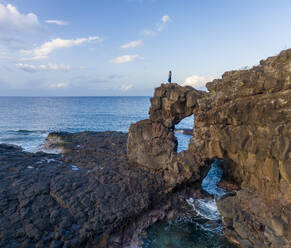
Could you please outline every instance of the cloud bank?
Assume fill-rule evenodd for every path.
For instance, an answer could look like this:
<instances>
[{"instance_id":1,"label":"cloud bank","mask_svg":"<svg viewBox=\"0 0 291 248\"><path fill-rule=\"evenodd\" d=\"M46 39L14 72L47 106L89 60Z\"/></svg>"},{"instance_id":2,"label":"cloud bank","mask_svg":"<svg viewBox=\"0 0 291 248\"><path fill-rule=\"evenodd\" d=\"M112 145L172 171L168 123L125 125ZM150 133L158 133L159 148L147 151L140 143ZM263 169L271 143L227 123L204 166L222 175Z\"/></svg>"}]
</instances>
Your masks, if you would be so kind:
<instances>
[{"instance_id":1,"label":"cloud bank","mask_svg":"<svg viewBox=\"0 0 291 248\"><path fill-rule=\"evenodd\" d=\"M131 84L127 85L121 85L120 90L124 92L128 91L129 89L133 88L133 85Z\"/></svg>"},{"instance_id":2,"label":"cloud bank","mask_svg":"<svg viewBox=\"0 0 291 248\"><path fill-rule=\"evenodd\" d=\"M29 72L46 71L67 71L71 69L71 67L67 65L50 64L44 65L46 64L39 65L35 65L19 63L15 65L17 66L16 67L25 71Z\"/></svg>"},{"instance_id":3,"label":"cloud bank","mask_svg":"<svg viewBox=\"0 0 291 248\"><path fill-rule=\"evenodd\" d=\"M148 36L153 36L157 34L158 32L162 32L167 22L171 21L171 19L169 15L165 15L163 16L162 17L160 21L157 25L157 26L156 30L144 30L142 33L143 35Z\"/></svg>"},{"instance_id":4,"label":"cloud bank","mask_svg":"<svg viewBox=\"0 0 291 248\"><path fill-rule=\"evenodd\" d=\"M28 30L32 30L38 28L40 25L38 19L38 18L35 14L31 13L26 14L22 14L18 11L16 7L10 4L5 5L1 4L0 5L0 28L6 30L23 31Z\"/></svg>"},{"instance_id":5,"label":"cloud bank","mask_svg":"<svg viewBox=\"0 0 291 248\"><path fill-rule=\"evenodd\" d=\"M205 87L206 83L211 81L215 78L209 76L205 76L193 75L194 76L187 77L182 85L183 86L191 86L195 88L201 88Z\"/></svg>"},{"instance_id":6,"label":"cloud bank","mask_svg":"<svg viewBox=\"0 0 291 248\"><path fill-rule=\"evenodd\" d=\"M112 63L119 64L130 62L131 62L137 59L142 58L138 55L125 55L117 57L112 60Z\"/></svg>"},{"instance_id":7,"label":"cloud bank","mask_svg":"<svg viewBox=\"0 0 291 248\"><path fill-rule=\"evenodd\" d=\"M24 55L31 56L23 59L24 60L35 60L47 58L49 54L53 52L54 50L62 48L67 48L79 45L83 43L88 43L92 41L97 41L102 42L102 39L98 36L91 36L87 38L81 38L68 40L60 39L61 38L54 39L48 42L46 42L42 45L32 50L23 50L20 52Z\"/></svg>"},{"instance_id":8,"label":"cloud bank","mask_svg":"<svg viewBox=\"0 0 291 248\"><path fill-rule=\"evenodd\" d=\"M55 83L52 83L48 85L48 87L54 89L66 88L70 85L66 82L59 82Z\"/></svg>"},{"instance_id":9,"label":"cloud bank","mask_svg":"<svg viewBox=\"0 0 291 248\"><path fill-rule=\"evenodd\" d=\"M46 20L45 22L49 24L53 24L61 26L65 26L69 24L68 22L60 20Z\"/></svg>"},{"instance_id":10,"label":"cloud bank","mask_svg":"<svg viewBox=\"0 0 291 248\"><path fill-rule=\"evenodd\" d=\"M143 41L141 40L134 40L136 41L132 41L125 44L120 47L124 49L125 49L138 47L142 45L143 43Z\"/></svg>"},{"instance_id":11,"label":"cloud bank","mask_svg":"<svg viewBox=\"0 0 291 248\"><path fill-rule=\"evenodd\" d=\"M161 21L158 25L157 23L157 31L160 32L163 30L167 22L169 22L171 20L169 16L168 15L164 15L161 19Z\"/></svg>"}]
</instances>

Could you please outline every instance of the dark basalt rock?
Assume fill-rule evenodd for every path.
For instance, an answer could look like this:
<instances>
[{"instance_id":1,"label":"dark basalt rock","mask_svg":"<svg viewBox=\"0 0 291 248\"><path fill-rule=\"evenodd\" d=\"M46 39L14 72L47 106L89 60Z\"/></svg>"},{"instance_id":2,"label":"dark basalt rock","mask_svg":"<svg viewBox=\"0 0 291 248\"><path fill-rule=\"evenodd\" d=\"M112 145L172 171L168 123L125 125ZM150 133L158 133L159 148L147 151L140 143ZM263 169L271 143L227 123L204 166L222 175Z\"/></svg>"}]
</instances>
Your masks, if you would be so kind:
<instances>
[{"instance_id":1,"label":"dark basalt rock","mask_svg":"<svg viewBox=\"0 0 291 248\"><path fill-rule=\"evenodd\" d=\"M169 183L168 175L161 172L153 172L128 161L126 154L126 146L127 134L116 132L83 132L74 134L66 133L52 133L48 136L46 147L61 150L62 154L33 153L23 152L20 147L0 144L0 247L121 247L125 247L133 243L138 243L138 235L151 224L166 217L169 212L173 212L189 195L175 190L175 193L171 194L176 185ZM193 187L190 196L203 196L198 187ZM187 188L182 186L181 190Z\"/></svg>"}]
</instances>

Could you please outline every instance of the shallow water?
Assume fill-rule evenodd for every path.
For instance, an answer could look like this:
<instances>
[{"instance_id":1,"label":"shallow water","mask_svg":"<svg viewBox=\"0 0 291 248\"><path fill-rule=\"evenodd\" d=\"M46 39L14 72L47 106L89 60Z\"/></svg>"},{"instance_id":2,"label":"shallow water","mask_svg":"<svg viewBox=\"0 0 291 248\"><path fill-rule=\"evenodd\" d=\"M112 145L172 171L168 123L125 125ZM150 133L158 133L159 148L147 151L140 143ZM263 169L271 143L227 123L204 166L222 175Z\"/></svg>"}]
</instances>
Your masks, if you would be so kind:
<instances>
[{"instance_id":1,"label":"shallow water","mask_svg":"<svg viewBox=\"0 0 291 248\"><path fill-rule=\"evenodd\" d=\"M142 248L183 248L181 247L190 248L232 248L234 246L228 242L224 235L222 221L216 203L215 199L196 199L190 198L185 201L191 206L191 210L184 213L181 217L174 221L169 221L165 220L154 224L148 229L143 241L144 242ZM210 170L202 183L202 188L210 194L217 198L226 193L222 190L215 184L220 181L222 174L219 160L215 160L212 164Z\"/></svg>"}]
</instances>

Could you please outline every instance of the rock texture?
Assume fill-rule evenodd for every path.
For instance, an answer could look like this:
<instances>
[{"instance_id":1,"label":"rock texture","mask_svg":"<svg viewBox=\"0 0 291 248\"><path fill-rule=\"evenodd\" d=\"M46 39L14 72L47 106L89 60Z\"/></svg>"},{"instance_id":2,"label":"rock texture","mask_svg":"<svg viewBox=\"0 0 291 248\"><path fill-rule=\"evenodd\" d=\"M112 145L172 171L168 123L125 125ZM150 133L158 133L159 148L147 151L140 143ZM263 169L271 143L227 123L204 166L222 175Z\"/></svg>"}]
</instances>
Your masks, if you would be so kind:
<instances>
[{"instance_id":1,"label":"rock texture","mask_svg":"<svg viewBox=\"0 0 291 248\"><path fill-rule=\"evenodd\" d=\"M30 153L24 152L18 147L0 144L0 247L126 247L146 227L171 212L171 202L182 202L170 198L187 185L199 190L193 195L201 197L200 184L209 168L210 161L216 158L223 159L224 180L221 184L234 190L217 201L223 219L226 237L243 248L256 247L286 248L291 246L291 49L280 52L279 56L270 57L251 69L226 72L221 78L207 84L208 93L175 84L163 84L155 90L155 94L151 101L149 119L132 124L128 135L116 132L97 133L93 132L85 132L76 134L62 133L51 133L48 138L47 148L60 150L63 154ZM193 114L195 118L194 132L187 150L177 153L177 141L174 134L176 124L184 118Z\"/></svg>"},{"instance_id":2,"label":"rock texture","mask_svg":"<svg viewBox=\"0 0 291 248\"><path fill-rule=\"evenodd\" d=\"M169 175L168 179L173 185L181 183L191 180L199 182L203 179L209 167L209 163L205 160L201 161L199 154L192 153L185 151L177 153L177 141L174 134L174 126L184 118L193 114L193 110L197 103L198 99L202 98L207 93L193 89L192 87L183 87L176 84L162 84L161 87L156 88L154 96L151 100L151 106L149 112L149 119L143 120L131 125L128 136L127 145L127 154L129 159L145 167L153 170L162 171Z\"/></svg>"},{"instance_id":3,"label":"rock texture","mask_svg":"<svg viewBox=\"0 0 291 248\"><path fill-rule=\"evenodd\" d=\"M217 157L225 160L224 167L224 178L235 182L243 189L235 194L221 199L218 205L224 219L226 227L226 235L235 242L240 243L242 247L291 247L291 128L291 49L283 51L278 55L261 61L259 65L247 70L225 72L221 79L214 80L206 85L209 91L208 96L198 100L198 107L194 109L195 120L194 137L191 141L190 150L204 152L203 157L209 159Z\"/></svg>"},{"instance_id":4,"label":"rock texture","mask_svg":"<svg viewBox=\"0 0 291 248\"><path fill-rule=\"evenodd\" d=\"M21 247L88 247L109 248L128 247L139 242L138 235L151 224L166 217L169 212L172 216L178 204L185 201L185 197L202 197L199 187L187 191L185 186L182 191L176 190L172 193L176 185L168 184L168 177L162 173L150 171L128 161L126 154L126 146L127 134L116 132L84 132L75 134L65 133L52 133L48 136L46 148L60 150L63 154L31 153L25 152L19 147L4 144L0 144L0 247L8 248Z\"/></svg>"},{"instance_id":5,"label":"rock texture","mask_svg":"<svg viewBox=\"0 0 291 248\"><path fill-rule=\"evenodd\" d=\"M221 185L238 185L231 188L239 190L222 198L218 203L225 225L225 232L228 238L243 247L291 247L291 49L283 51L278 55L261 61L259 65L247 70L225 72L221 79L217 79L207 84L209 93L198 91L190 87L182 87L175 84L167 84L155 89L155 94L151 101L150 118L132 125L129 131L127 147L127 152L129 159L151 169L172 171L179 175L177 181L197 175L200 170L200 178L204 178L202 171L207 169L207 161L217 158L223 159L224 181ZM181 119L192 114L195 116L194 134L190 142L188 150L180 153L176 152L177 142L173 134L175 126Z\"/></svg>"}]
</instances>

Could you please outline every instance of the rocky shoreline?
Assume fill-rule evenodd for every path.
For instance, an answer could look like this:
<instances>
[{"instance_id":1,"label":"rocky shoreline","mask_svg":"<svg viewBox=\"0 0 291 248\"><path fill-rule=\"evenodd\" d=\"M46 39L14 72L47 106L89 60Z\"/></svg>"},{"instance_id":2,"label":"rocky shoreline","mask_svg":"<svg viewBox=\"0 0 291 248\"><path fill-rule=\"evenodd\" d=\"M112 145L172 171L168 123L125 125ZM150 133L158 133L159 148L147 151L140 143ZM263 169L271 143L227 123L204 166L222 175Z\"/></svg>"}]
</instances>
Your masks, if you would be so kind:
<instances>
[{"instance_id":1,"label":"rocky shoreline","mask_svg":"<svg viewBox=\"0 0 291 248\"><path fill-rule=\"evenodd\" d=\"M149 226L159 220L166 218L170 219L179 215L179 206L183 205L189 197L198 198L211 197L192 184L175 187L166 180L170 177L164 173L147 169L128 161L126 154L126 148L127 134L116 132L84 132L75 134L65 133L52 133L47 137L46 149L59 149L62 154L32 153L25 152L19 147L2 144L0 146L0 211L0 247L133 247L140 243L140 234Z\"/></svg>"},{"instance_id":2,"label":"rocky shoreline","mask_svg":"<svg viewBox=\"0 0 291 248\"><path fill-rule=\"evenodd\" d=\"M52 133L48 136L46 148L59 150L62 154L32 153L24 152L21 148L4 144L0 144L0 247L133 247L139 244L139 235L154 222L166 218L174 218L179 215L179 207L188 197L197 198L209 197L201 188L201 183L208 171L213 160L219 157L223 162L223 180L218 184L232 192L218 200L218 206L224 224L226 238L243 248L258 247L286 248L291 247L291 69L291 49L283 51L278 55L261 61L259 65L247 70L225 72L221 79L214 80L206 85L209 92L199 91L189 86L183 87L176 84L163 84L156 89L151 101L148 119L132 124L128 134L113 132ZM177 152L177 140L175 136L175 126L184 118L195 114L195 125L187 151Z\"/></svg>"}]
</instances>

